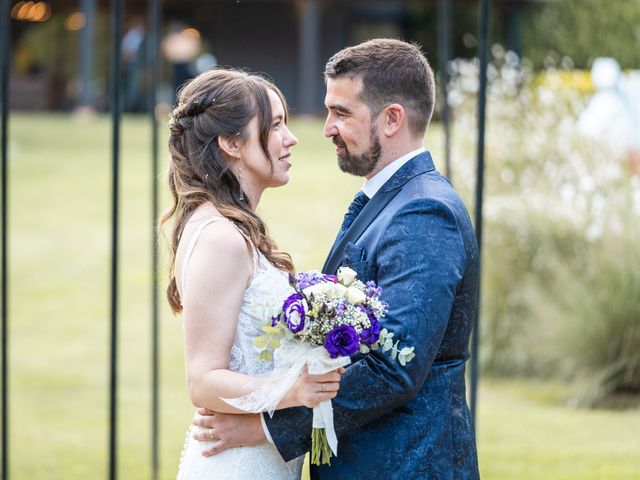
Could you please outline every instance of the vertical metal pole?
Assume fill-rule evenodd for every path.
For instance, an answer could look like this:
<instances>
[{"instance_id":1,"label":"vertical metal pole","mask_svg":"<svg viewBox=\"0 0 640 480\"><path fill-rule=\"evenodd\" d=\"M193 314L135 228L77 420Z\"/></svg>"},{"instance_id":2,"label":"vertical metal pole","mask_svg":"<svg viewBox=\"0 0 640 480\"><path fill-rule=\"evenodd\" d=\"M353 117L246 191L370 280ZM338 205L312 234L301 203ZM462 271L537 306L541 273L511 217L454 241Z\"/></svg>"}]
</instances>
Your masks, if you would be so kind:
<instances>
[{"instance_id":1,"label":"vertical metal pole","mask_svg":"<svg viewBox=\"0 0 640 480\"><path fill-rule=\"evenodd\" d=\"M480 82L478 102L478 134L477 167L476 198L475 218L476 236L479 250L480 268L482 263L482 215L484 180L485 126L487 77L488 49L489 0L480 0L481 5L480 20L480 38L479 47L480 69ZM472 338L471 391L471 411L474 422L476 422L477 390L479 367L479 339L480 291L480 284L478 290L478 311L474 323Z\"/></svg>"},{"instance_id":2,"label":"vertical metal pole","mask_svg":"<svg viewBox=\"0 0 640 480\"><path fill-rule=\"evenodd\" d=\"M1 140L1 162L2 166L1 183L1 252L1 281L2 285L1 302L1 309L2 325L1 329L2 357L2 427L1 432L2 480L8 480L8 425L9 421L8 412L8 281L7 271L8 257L7 241L8 237L8 189L8 89L11 51L10 44L10 5L9 0L0 0L0 84L1 118L0 122Z\"/></svg>"},{"instance_id":3,"label":"vertical metal pole","mask_svg":"<svg viewBox=\"0 0 640 480\"><path fill-rule=\"evenodd\" d=\"M516 53L520 58L522 53L521 29L522 21L522 6L515 3L507 4L507 48Z\"/></svg>"},{"instance_id":4,"label":"vertical metal pole","mask_svg":"<svg viewBox=\"0 0 640 480\"><path fill-rule=\"evenodd\" d=\"M444 130L445 142L445 175L451 182L452 174L450 159L451 144L450 141L450 110L448 102L448 83L449 79L448 66L450 58L450 33L449 29L450 25L450 0L439 0L438 7L438 34L439 60L441 103L441 116Z\"/></svg>"},{"instance_id":5,"label":"vertical metal pole","mask_svg":"<svg viewBox=\"0 0 640 480\"><path fill-rule=\"evenodd\" d=\"M159 473L159 342L158 279L158 249L157 220L159 216L158 183L158 128L156 119L157 89L159 70L158 65L160 16L161 12L160 0L150 0L149 11L148 58L150 79L149 84L149 103L148 107L151 130L151 164L152 220L151 224L152 230L152 313L151 317L152 349L152 365L151 446L152 479L157 480Z\"/></svg>"},{"instance_id":6,"label":"vertical metal pole","mask_svg":"<svg viewBox=\"0 0 640 480\"><path fill-rule=\"evenodd\" d=\"M117 347L118 329L117 321L118 317L118 266L119 180L120 121L121 117L121 36L122 14L122 0L112 0L112 74L111 83L112 146L112 231L111 288L111 329L110 398L110 415L109 452L109 480L117 479L117 369L118 351Z\"/></svg>"},{"instance_id":7,"label":"vertical metal pole","mask_svg":"<svg viewBox=\"0 0 640 480\"><path fill-rule=\"evenodd\" d=\"M304 114L313 114L317 107L317 102L319 95L319 64L320 14L318 0L302 0L301 5L301 10L299 14L298 31L299 38L298 51L298 81L297 90L298 112Z\"/></svg>"},{"instance_id":8,"label":"vertical metal pole","mask_svg":"<svg viewBox=\"0 0 640 480\"><path fill-rule=\"evenodd\" d=\"M93 43L95 20L95 12L96 0L82 0L81 7L86 19L85 26L81 33L80 56L80 68L81 92L78 105L84 107L88 107L92 106L92 91L91 87L93 60L94 43Z\"/></svg>"}]
</instances>

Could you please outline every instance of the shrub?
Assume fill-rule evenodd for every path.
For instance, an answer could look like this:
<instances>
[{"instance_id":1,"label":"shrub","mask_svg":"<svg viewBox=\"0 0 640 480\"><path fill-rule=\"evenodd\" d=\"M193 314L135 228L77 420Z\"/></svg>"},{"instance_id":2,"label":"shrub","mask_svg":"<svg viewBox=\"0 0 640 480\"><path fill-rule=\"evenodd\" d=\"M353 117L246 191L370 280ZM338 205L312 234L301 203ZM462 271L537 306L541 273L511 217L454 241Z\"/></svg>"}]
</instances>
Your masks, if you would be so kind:
<instances>
[{"instance_id":1,"label":"shrub","mask_svg":"<svg viewBox=\"0 0 640 480\"><path fill-rule=\"evenodd\" d=\"M587 380L588 388L581 392L592 401L612 392L640 390L640 178L626 170L626 165L608 147L581 136L577 120L590 99L581 92L563 87L563 75L552 69L543 72L544 82L538 80L528 63L496 45L489 71L487 120L483 262L482 334L482 364L485 372L497 374L530 374ZM478 78L477 62L454 61L450 101L454 109L453 177L467 202L475 189L475 107Z\"/></svg>"}]
</instances>

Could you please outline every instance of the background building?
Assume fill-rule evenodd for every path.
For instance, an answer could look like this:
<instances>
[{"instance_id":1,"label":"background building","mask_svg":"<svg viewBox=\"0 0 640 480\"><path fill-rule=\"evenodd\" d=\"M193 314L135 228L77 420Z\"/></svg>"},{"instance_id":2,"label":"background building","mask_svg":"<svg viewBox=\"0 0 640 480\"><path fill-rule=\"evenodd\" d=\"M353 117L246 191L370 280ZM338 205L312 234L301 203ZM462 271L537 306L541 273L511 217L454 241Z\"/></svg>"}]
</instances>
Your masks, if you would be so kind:
<instances>
[{"instance_id":1,"label":"background building","mask_svg":"<svg viewBox=\"0 0 640 480\"><path fill-rule=\"evenodd\" d=\"M177 84L214 64L246 68L269 75L287 96L294 113L313 114L322 110L323 87L322 67L330 55L347 45L380 36L414 39L422 44L433 64L437 66L437 15L439 0L166 0L162 2L163 38L162 100L172 102ZM101 0L60 0L54 1L14 1L12 8L12 31L13 53L11 91L11 107L15 109L72 109L83 105L103 111L106 107L110 38L110 2ZM123 34L123 72L125 110L140 111L145 107L143 100L146 89L146 0L125 1L125 22ZM452 17L450 41L453 56L472 57L476 54L477 4L468 0L449 0ZM497 0L491 35L514 51L520 51L520 17L528 5L540 3L534 0Z\"/></svg>"}]
</instances>

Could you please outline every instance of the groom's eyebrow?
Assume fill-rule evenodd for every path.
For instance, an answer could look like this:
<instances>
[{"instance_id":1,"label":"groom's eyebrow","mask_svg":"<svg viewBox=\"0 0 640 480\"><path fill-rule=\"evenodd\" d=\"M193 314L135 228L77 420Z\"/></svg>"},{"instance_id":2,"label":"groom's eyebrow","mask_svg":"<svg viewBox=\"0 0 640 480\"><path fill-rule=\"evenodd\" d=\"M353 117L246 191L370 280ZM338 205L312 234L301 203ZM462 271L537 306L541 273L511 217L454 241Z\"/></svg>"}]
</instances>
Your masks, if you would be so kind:
<instances>
[{"instance_id":1,"label":"groom's eyebrow","mask_svg":"<svg viewBox=\"0 0 640 480\"><path fill-rule=\"evenodd\" d=\"M340 104L333 104L329 105L325 105L328 110L333 110L346 113L351 113L350 109Z\"/></svg>"}]
</instances>

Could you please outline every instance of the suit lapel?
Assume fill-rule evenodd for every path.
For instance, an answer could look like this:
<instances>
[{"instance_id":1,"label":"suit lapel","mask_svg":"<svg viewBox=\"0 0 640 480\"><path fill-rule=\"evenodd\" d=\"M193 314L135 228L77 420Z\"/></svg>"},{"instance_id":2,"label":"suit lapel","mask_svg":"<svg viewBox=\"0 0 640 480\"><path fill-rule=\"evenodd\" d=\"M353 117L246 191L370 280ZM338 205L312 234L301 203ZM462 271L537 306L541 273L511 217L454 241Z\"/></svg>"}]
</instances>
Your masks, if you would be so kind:
<instances>
[{"instance_id":1,"label":"suit lapel","mask_svg":"<svg viewBox=\"0 0 640 480\"><path fill-rule=\"evenodd\" d=\"M334 274L341 263L346 245L350 242L355 242L385 207L400 191L407 182L418 175L435 169L429 152L425 152L415 157L398 170L381 188L365 206L353 223L339 242L335 243L332 248L323 267L322 271L330 274Z\"/></svg>"},{"instance_id":2,"label":"suit lapel","mask_svg":"<svg viewBox=\"0 0 640 480\"><path fill-rule=\"evenodd\" d=\"M357 240L360 236L383 209L401 189L395 189L387 192L378 192L367 204L341 239L340 241L335 244L327 259L323 268L323 272L330 273L335 273L341 262L345 247L350 242Z\"/></svg>"}]
</instances>

